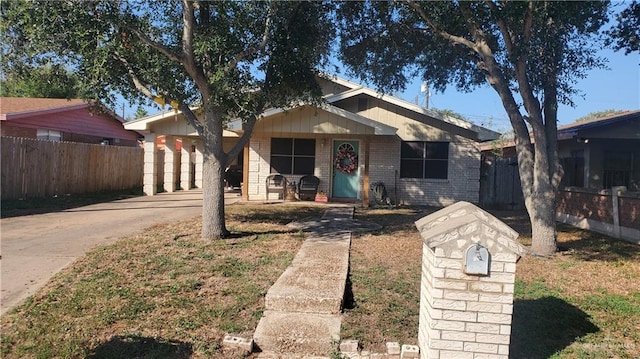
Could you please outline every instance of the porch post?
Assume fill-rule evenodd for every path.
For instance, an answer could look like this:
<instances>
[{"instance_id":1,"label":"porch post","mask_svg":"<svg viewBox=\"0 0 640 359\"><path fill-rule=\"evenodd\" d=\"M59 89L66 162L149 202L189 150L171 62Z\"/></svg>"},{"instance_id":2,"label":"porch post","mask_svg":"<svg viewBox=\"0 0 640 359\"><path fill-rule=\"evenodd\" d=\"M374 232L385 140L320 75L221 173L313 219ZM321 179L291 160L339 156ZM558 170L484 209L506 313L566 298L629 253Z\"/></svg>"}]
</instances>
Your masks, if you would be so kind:
<instances>
[{"instance_id":1,"label":"porch post","mask_svg":"<svg viewBox=\"0 0 640 359\"><path fill-rule=\"evenodd\" d=\"M174 136L167 135L166 137L164 159L164 190L170 193L175 192L176 188L176 183L175 162L174 164L176 150L175 145L176 140Z\"/></svg>"},{"instance_id":2,"label":"porch post","mask_svg":"<svg viewBox=\"0 0 640 359\"><path fill-rule=\"evenodd\" d=\"M192 181L191 174L191 154L192 140L186 138L182 138L181 161L181 167L180 186L182 190L190 190Z\"/></svg>"},{"instance_id":3,"label":"porch post","mask_svg":"<svg viewBox=\"0 0 640 359\"><path fill-rule=\"evenodd\" d=\"M202 141L198 140L196 143L196 148L195 171L195 184L197 188L202 188L203 180L203 162L204 158L203 153L204 149Z\"/></svg>"},{"instance_id":4,"label":"porch post","mask_svg":"<svg viewBox=\"0 0 640 359\"><path fill-rule=\"evenodd\" d=\"M364 138L364 150L365 160L364 164L363 195L363 207L369 207L370 202L369 201L370 184L369 171L369 163L370 143L369 138Z\"/></svg>"},{"instance_id":5,"label":"porch post","mask_svg":"<svg viewBox=\"0 0 640 359\"><path fill-rule=\"evenodd\" d=\"M246 144L244 148L243 155L243 178L241 186L241 195L244 202L249 200L248 192L249 182L249 156L250 144L249 146L251 140L249 139Z\"/></svg>"},{"instance_id":6,"label":"porch post","mask_svg":"<svg viewBox=\"0 0 640 359\"><path fill-rule=\"evenodd\" d=\"M143 182L143 193L150 196L157 194L157 148L156 143L157 135L154 133L145 134L144 151L144 159Z\"/></svg>"}]
</instances>

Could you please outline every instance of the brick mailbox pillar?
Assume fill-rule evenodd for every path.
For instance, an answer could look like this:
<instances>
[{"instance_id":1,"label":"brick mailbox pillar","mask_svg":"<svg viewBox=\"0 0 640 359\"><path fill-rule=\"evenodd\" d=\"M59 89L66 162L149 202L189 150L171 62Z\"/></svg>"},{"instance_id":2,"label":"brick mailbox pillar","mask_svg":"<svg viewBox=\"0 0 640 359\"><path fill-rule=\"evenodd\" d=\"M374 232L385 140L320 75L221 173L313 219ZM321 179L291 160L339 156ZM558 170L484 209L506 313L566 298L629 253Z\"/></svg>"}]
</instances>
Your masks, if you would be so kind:
<instances>
[{"instance_id":1,"label":"brick mailbox pillar","mask_svg":"<svg viewBox=\"0 0 640 359\"><path fill-rule=\"evenodd\" d=\"M516 240L518 233L490 214L470 203L459 202L414 222L423 237L423 250L418 340L422 359L430 358L443 359L508 358L511 329L516 261L527 252Z\"/></svg>"}]
</instances>

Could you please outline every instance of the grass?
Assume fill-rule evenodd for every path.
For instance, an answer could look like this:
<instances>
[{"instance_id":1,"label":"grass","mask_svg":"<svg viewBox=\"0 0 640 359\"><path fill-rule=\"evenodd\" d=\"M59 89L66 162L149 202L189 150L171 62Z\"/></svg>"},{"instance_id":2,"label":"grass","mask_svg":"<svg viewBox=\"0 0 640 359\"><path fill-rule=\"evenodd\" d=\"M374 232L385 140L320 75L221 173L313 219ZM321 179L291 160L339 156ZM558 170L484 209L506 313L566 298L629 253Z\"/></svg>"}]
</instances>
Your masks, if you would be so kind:
<instances>
[{"instance_id":1,"label":"grass","mask_svg":"<svg viewBox=\"0 0 640 359\"><path fill-rule=\"evenodd\" d=\"M237 204L228 207L228 227L238 236L224 241L205 243L199 239L200 223L197 219L172 225L152 227L143 235L126 238L110 246L96 249L63 271L23 305L1 318L2 358L115 358L126 357L149 358L233 358L235 354L225 353L219 345L225 333L250 337L262 313L264 294L291 261L305 236L284 226L290 221L319 216L323 206ZM551 258L525 257L518 262L510 356L519 358L639 358L640 351L640 247L590 232L559 226L559 243L564 250ZM358 219L385 225L381 231L353 235L350 266L341 337L357 339L366 350L383 353L387 341L417 344L420 269L422 242L413 222L434 210L426 208L403 208L399 209L357 209ZM526 219L520 213L500 212L496 214L521 233L521 243L530 243L530 233Z\"/></svg>"}]
</instances>

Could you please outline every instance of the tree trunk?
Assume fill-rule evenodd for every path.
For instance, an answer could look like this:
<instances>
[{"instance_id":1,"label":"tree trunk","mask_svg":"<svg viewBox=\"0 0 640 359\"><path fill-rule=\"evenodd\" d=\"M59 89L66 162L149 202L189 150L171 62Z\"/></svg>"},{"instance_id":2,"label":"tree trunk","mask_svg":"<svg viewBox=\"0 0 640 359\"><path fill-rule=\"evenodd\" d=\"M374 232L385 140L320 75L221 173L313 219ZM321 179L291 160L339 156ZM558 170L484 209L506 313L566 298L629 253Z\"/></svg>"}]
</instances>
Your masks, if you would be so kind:
<instances>
[{"instance_id":1,"label":"tree trunk","mask_svg":"<svg viewBox=\"0 0 640 359\"><path fill-rule=\"evenodd\" d=\"M225 220L224 199L224 188L223 184L224 172L224 167L219 160L218 162L213 155L205 150L203 161L203 198L202 221L202 239L207 240L217 240L228 236L229 232L226 228Z\"/></svg>"},{"instance_id":2,"label":"tree trunk","mask_svg":"<svg viewBox=\"0 0 640 359\"><path fill-rule=\"evenodd\" d=\"M549 188L543 191L533 191L530 198L525 198L527 210L529 214L532 231L532 237L531 254L537 256L547 256L551 255L557 251L556 236L556 223L555 216L556 212L555 203L555 191Z\"/></svg>"},{"instance_id":3,"label":"tree trunk","mask_svg":"<svg viewBox=\"0 0 640 359\"><path fill-rule=\"evenodd\" d=\"M218 111L205 105L204 118L204 133L200 136L203 142L204 151L203 156L203 200L202 223L202 240L217 240L228 236L229 232L226 228L225 220L224 197L224 186L223 181L226 162L226 155L223 148L223 129L221 115Z\"/></svg>"}]
</instances>

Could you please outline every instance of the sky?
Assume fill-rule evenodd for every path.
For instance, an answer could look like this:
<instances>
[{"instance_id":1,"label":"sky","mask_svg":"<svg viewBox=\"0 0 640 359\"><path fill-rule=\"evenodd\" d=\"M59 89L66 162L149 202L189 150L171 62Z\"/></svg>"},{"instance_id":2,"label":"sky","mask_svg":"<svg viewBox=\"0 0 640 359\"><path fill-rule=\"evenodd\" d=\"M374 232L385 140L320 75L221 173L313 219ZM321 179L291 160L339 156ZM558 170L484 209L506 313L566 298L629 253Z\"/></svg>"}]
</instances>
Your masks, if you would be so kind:
<instances>
[{"instance_id":1,"label":"sky","mask_svg":"<svg viewBox=\"0 0 640 359\"><path fill-rule=\"evenodd\" d=\"M560 105L558 111L558 120L560 125L571 123L581 117L593 112L611 109L618 110L640 110L640 53L626 55L621 51L601 50L600 55L608 59L608 70L591 70L586 78L578 81L576 87L582 91L582 97L576 95L573 99L576 107ZM511 128L508 118L497 94L488 84L469 93L461 93L450 87L443 93L436 93L432 91L429 101L429 107L452 110L464 116L469 120L477 124L502 132ZM421 79L415 79L400 96L405 100L414 103L417 95L421 106L425 104L425 97L421 93Z\"/></svg>"},{"instance_id":2,"label":"sky","mask_svg":"<svg viewBox=\"0 0 640 359\"><path fill-rule=\"evenodd\" d=\"M576 87L582 91L582 96L574 97L575 107L560 105L558 112L559 125L570 123L581 117L593 112L611 109L618 110L640 110L640 54L636 53L625 55L623 51L602 50L601 55L609 60L607 70L591 70L586 78L578 81ZM462 115L473 123L501 132L509 131L511 127L504 109L496 92L489 85L475 89L468 93L459 92L451 86L443 94L432 91L429 100L429 107L434 108L451 110ZM416 78L398 96L407 101L415 103L417 96L420 105L425 105L425 97L421 91L422 80ZM159 113L163 110L155 104L146 108L149 114ZM125 108L125 117L134 117L137 106ZM352 80L342 72L339 76Z\"/></svg>"},{"instance_id":3,"label":"sky","mask_svg":"<svg viewBox=\"0 0 640 359\"><path fill-rule=\"evenodd\" d=\"M574 107L560 104L558 111L558 119L559 125L571 123L577 119L593 112L609 110L640 110L640 54L636 52L626 55L621 51L614 52L608 49L604 49L598 54L608 60L608 69L589 70L585 79L579 80L575 86L583 93L573 97ZM449 110L462 115L468 120L474 123L502 133L509 131L511 127L506 113L497 94L489 85L474 89L471 93L458 92L454 87L450 87L443 93L437 93L431 90L427 107L445 110ZM405 90L395 95L409 102L416 103L416 97L420 105L426 106L425 97L421 90L422 80L417 78L408 83ZM129 105L120 99L118 113L126 118L134 118L138 105ZM159 113L163 110L157 105L142 106L151 114ZM345 75L346 71L342 70L337 75L358 83L358 80L352 79ZM626 3L617 4L617 11L623 8Z\"/></svg>"}]
</instances>

